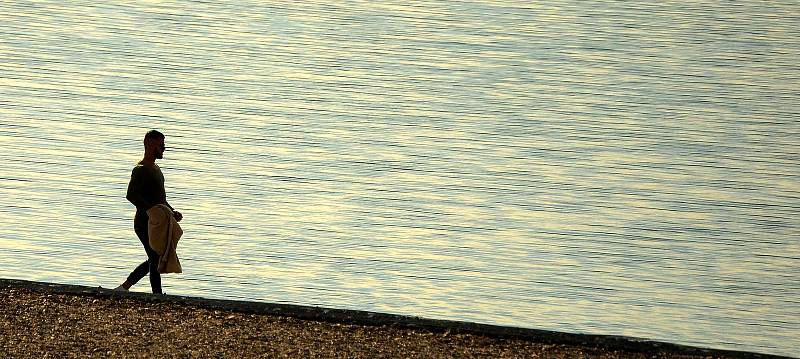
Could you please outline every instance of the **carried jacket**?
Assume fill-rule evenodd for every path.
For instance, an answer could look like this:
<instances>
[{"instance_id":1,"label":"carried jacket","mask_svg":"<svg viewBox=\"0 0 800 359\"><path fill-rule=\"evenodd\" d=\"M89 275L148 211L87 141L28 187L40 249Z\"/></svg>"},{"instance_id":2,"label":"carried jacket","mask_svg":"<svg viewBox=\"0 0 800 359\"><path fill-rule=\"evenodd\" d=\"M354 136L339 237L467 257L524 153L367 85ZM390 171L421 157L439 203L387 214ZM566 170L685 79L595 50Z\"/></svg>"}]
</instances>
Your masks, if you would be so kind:
<instances>
[{"instance_id":1,"label":"carried jacket","mask_svg":"<svg viewBox=\"0 0 800 359\"><path fill-rule=\"evenodd\" d=\"M148 222L148 234L150 247L160 255L158 269L159 273L181 273L182 269L176 251L177 244L183 232L173 215L173 211L165 204L158 204L147 210Z\"/></svg>"}]
</instances>

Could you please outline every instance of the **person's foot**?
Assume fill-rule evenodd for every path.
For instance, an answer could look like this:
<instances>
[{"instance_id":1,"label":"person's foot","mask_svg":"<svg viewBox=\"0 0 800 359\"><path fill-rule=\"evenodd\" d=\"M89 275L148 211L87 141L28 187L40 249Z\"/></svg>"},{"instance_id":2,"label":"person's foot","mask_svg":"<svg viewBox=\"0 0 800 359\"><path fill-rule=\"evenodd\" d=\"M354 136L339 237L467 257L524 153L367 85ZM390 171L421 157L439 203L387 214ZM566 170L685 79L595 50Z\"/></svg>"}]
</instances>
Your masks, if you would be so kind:
<instances>
[{"instance_id":1,"label":"person's foot","mask_svg":"<svg viewBox=\"0 0 800 359\"><path fill-rule=\"evenodd\" d=\"M127 289L122 285L119 286L114 289L114 291L122 291L126 292L130 290Z\"/></svg>"}]
</instances>

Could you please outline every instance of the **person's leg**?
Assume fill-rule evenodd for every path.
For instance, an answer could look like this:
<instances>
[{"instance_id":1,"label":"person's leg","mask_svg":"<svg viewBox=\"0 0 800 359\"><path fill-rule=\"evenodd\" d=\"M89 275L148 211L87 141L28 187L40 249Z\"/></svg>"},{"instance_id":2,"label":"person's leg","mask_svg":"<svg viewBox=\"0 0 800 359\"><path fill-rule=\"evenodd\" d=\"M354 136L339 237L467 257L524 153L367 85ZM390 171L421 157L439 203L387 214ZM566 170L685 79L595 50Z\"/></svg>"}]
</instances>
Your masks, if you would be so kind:
<instances>
[{"instance_id":1,"label":"person's leg","mask_svg":"<svg viewBox=\"0 0 800 359\"><path fill-rule=\"evenodd\" d=\"M150 247L147 229L140 229L136 228L136 233L144 247L148 257L148 261L140 265L140 267L145 267L146 273L149 272L149 276L152 292L156 294L162 294L161 281L161 277L158 269L159 259L159 255Z\"/></svg>"},{"instance_id":2,"label":"person's leg","mask_svg":"<svg viewBox=\"0 0 800 359\"><path fill-rule=\"evenodd\" d=\"M127 278L125 282L120 286L126 290L130 289L130 287L136 284L140 280L148 273L149 269L149 259L148 259L136 267L130 274Z\"/></svg>"},{"instance_id":3,"label":"person's leg","mask_svg":"<svg viewBox=\"0 0 800 359\"><path fill-rule=\"evenodd\" d=\"M149 276L151 286L153 293L158 294L162 294L161 281L161 277L158 268L160 258L157 253L153 250L149 248L148 254Z\"/></svg>"},{"instance_id":4,"label":"person's leg","mask_svg":"<svg viewBox=\"0 0 800 359\"><path fill-rule=\"evenodd\" d=\"M150 253L148 252L149 248L149 244L147 241L147 230L141 231L137 228L147 228L147 223L146 219L141 223L135 222L134 229L137 236L143 244L148 255L148 259L136 267L128 276L123 284L116 288L116 290L128 290L146 275L147 275L149 271ZM144 239L142 239L142 231L144 235Z\"/></svg>"}]
</instances>

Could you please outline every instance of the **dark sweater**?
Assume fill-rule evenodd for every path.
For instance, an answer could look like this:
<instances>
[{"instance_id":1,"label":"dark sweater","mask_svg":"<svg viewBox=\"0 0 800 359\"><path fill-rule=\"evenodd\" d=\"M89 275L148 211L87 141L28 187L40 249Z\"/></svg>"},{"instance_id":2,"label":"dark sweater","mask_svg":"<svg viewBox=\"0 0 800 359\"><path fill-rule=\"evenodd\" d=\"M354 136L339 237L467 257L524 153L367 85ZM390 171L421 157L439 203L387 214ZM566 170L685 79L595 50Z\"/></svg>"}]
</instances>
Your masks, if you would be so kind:
<instances>
[{"instance_id":1,"label":"dark sweater","mask_svg":"<svg viewBox=\"0 0 800 359\"><path fill-rule=\"evenodd\" d=\"M156 165L149 165L139 162L133 169L127 191L126 199L136 206L135 228L146 228L148 219L146 211L157 204L165 204L172 209L167 200L164 185L164 178L160 168Z\"/></svg>"}]
</instances>

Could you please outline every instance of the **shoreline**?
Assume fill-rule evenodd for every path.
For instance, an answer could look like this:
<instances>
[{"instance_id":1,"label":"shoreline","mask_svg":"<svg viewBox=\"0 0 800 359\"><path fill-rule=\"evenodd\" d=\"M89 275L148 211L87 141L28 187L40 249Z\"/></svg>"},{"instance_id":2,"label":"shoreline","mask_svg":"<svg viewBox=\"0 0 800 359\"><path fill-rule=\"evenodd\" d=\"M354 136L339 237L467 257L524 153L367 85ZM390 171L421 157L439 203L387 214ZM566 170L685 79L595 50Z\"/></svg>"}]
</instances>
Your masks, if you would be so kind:
<instances>
[{"instance_id":1,"label":"shoreline","mask_svg":"<svg viewBox=\"0 0 800 359\"><path fill-rule=\"evenodd\" d=\"M163 306L166 311L178 311L187 317L195 316L195 312L223 313L227 317L236 318L240 314L268 320L291 318L297 330L305 330L311 323L326 326L324 330L335 331L335 327L345 326L365 331L367 338L374 334L378 337L386 333L369 334L373 331L386 329L405 335L431 335L421 343L413 342L420 348L434 348L438 340L449 336L472 340L479 337L488 346L498 350L502 347L505 353L520 350L535 354L538 349L545 357L573 357L581 352L580 357L647 357L680 358L708 357L719 358L787 358L779 356L749 352L696 347L629 337L570 333L446 320L441 320L372 312L296 305L169 295L155 295L137 292L118 292L113 290L83 286L8 279L0 279L0 293L13 293L5 301L11 303L12 308L5 308L8 303L3 303L3 314L14 310L25 315L37 316L26 311L26 303L31 302L28 306L43 305L49 296L60 296L52 308L48 307L41 310L72 310L68 307L62 309L59 301L74 301L81 304L88 315L95 315L116 307L134 307ZM0 322L1 328L11 326L8 322L13 319L4 316ZM50 323L48 317L36 318L50 325L63 325L63 322ZM116 328L124 328L126 319L119 323L111 323ZM464 350L482 350L486 348L465 346ZM13 353L14 348L3 346L0 350ZM347 338L342 338L340 345L347 346ZM555 350L552 356L541 350ZM25 298L14 303L15 295ZM86 303L99 303L97 309ZM435 352L444 357L448 357L447 353ZM247 319L242 319L241 325L247 325ZM502 346L513 342L510 348ZM414 357L415 351L406 353ZM395 354L404 352L399 348ZM252 352L255 356L263 352ZM7 336L5 330L0 335ZM326 357L324 350L320 355ZM423 343L430 339L432 343ZM49 328L56 331L60 328Z\"/></svg>"}]
</instances>

